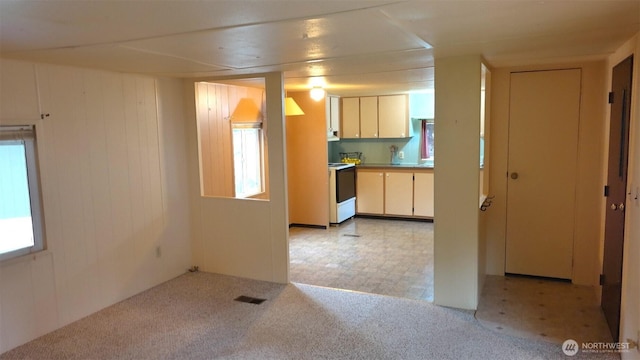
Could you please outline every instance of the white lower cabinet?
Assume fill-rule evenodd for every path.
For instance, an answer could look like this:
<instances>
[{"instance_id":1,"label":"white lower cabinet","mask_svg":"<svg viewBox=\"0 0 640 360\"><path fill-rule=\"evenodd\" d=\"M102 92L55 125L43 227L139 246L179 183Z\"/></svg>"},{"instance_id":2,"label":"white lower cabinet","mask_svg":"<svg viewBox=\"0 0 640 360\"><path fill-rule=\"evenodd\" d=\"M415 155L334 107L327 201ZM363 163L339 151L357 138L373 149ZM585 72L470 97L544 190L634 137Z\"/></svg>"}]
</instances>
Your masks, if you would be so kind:
<instances>
[{"instance_id":1,"label":"white lower cabinet","mask_svg":"<svg viewBox=\"0 0 640 360\"><path fill-rule=\"evenodd\" d=\"M408 216L413 216L413 173L407 172L385 172L385 214L389 215Z\"/></svg>"},{"instance_id":2,"label":"white lower cabinet","mask_svg":"<svg viewBox=\"0 0 640 360\"><path fill-rule=\"evenodd\" d=\"M357 213L376 214L380 215L384 213L384 172L380 171L362 171L358 170L356 177L356 209Z\"/></svg>"},{"instance_id":3,"label":"white lower cabinet","mask_svg":"<svg viewBox=\"0 0 640 360\"><path fill-rule=\"evenodd\" d=\"M434 176L433 172L414 173L414 189L413 193L414 211L415 216L434 217Z\"/></svg>"},{"instance_id":4,"label":"white lower cabinet","mask_svg":"<svg viewBox=\"0 0 640 360\"><path fill-rule=\"evenodd\" d=\"M357 184L356 193L357 205L356 212L359 214L380 215L398 217L434 217L433 194L434 190L433 181L433 170L429 169L421 170L410 169L405 170L369 169L358 168L357 173Z\"/></svg>"}]
</instances>

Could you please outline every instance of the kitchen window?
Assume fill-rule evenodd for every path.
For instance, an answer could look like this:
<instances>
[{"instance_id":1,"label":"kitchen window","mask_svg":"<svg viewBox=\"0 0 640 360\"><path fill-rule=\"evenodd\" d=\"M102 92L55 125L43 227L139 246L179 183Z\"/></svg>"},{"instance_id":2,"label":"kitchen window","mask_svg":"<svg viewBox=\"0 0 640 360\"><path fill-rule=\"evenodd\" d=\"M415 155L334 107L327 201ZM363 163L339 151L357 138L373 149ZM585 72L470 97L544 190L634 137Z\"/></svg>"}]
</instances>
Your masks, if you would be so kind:
<instances>
[{"instance_id":1,"label":"kitchen window","mask_svg":"<svg viewBox=\"0 0 640 360\"><path fill-rule=\"evenodd\" d=\"M434 119L422 119L421 129L420 146L421 160L434 160Z\"/></svg>"},{"instance_id":2,"label":"kitchen window","mask_svg":"<svg viewBox=\"0 0 640 360\"><path fill-rule=\"evenodd\" d=\"M0 126L0 260L5 260L39 251L44 250L42 213L40 203L40 195L36 148L36 139L35 132L32 126Z\"/></svg>"}]
</instances>

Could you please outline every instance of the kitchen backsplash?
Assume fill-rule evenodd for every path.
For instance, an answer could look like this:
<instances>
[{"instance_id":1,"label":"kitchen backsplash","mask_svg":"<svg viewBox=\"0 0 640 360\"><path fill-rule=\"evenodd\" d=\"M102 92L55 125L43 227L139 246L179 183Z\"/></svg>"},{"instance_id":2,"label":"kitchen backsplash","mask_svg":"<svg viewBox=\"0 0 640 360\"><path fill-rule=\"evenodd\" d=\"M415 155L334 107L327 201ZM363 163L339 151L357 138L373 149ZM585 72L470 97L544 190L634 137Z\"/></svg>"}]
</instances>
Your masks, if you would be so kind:
<instances>
[{"instance_id":1,"label":"kitchen backsplash","mask_svg":"<svg viewBox=\"0 0 640 360\"><path fill-rule=\"evenodd\" d=\"M420 160L420 140L421 122L412 120L411 124L414 136L410 138L392 139L345 139L328 143L329 162L340 162L340 152L361 152L363 163L387 164L391 162L391 156L390 147L393 145L397 146L399 152L404 152L404 159L395 158L399 164L420 164L424 162Z\"/></svg>"},{"instance_id":2,"label":"kitchen backsplash","mask_svg":"<svg viewBox=\"0 0 640 360\"><path fill-rule=\"evenodd\" d=\"M420 159L420 145L421 121L412 119L432 119L434 116L434 106L435 100L433 91L422 91L424 92L413 93L409 95L410 121L413 137L409 138L395 139L345 139L338 141L329 142L328 147L329 162L340 162L340 152L361 152L363 157L362 162L372 164L387 164L391 162L390 146L396 145L398 152L404 152L404 158L400 159L396 156L396 162L402 164L424 164L425 162ZM432 160L429 164L433 164Z\"/></svg>"}]
</instances>

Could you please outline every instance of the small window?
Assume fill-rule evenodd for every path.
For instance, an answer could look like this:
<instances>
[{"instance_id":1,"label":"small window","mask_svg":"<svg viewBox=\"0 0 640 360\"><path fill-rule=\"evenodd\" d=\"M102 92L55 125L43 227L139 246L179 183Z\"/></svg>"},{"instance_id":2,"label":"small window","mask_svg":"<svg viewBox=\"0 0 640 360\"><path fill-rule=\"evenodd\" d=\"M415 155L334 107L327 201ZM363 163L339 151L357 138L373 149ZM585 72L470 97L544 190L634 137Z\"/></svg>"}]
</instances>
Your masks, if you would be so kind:
<instances>
[{"instance_id":1,"label":"small window","mask_svg":"<svg viewBox=\"0 0 640 360\"><path fill-rule=\"evenodd\" d=\"M435 137L434 132L434 119L423 119L421 127L421 145L420 143L421 160L434 160L434 141Z\"/></svg>"},{"instance_id":2,"label":"small window","mask_svg":"<svg viewBox=\"0 0 640 360\"><path fill-rule=\"evenodd\" d=\"M266 115L266 94L263 77L253 79L235 79L231 82L235 84L200 82L195 83L196 115L200 169L201 195L207 197L228 197L257 200L269 200L268 142L267 137L268 127ZM250 86L238 85L236 83L245 84Z\"/></svg>"},{"instance_id":3,"label":"small window","mask_svg":"<svg viewBox=\"0 0 640 360\"><path fill-rule=\"evenodd\" d=\"M43 250L44 246L42 224L38 170L37 165L35 132L32 126L22 126L16 127L0 126L0 260L4 260Z\"/></svg>"},{"instance_id":4,"label":"small window","mask_svg":"<svg viewBox=\"0 0 640 360\"><path fill-rule=\"evenodd\" d=\"M262 144L262 129L258 127L253 128L237 127L234 126L233 131L234 166L235 188L236 197L241 198L250 197L264 192L263 181L263 166L262 161L263 157Z\"/></svg>"}]
</instances>

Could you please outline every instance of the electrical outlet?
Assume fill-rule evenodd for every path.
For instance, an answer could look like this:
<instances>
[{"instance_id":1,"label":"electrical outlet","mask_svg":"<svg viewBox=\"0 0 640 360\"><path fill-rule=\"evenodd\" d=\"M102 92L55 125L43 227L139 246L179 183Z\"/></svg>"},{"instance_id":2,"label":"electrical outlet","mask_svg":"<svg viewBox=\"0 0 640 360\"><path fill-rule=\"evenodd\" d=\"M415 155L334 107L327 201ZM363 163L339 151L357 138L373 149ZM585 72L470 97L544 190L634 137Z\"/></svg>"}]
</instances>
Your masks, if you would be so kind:
<instances>
[{"instance_id":1,"label":"electrical outlet","mask_svg":"<svg viewBox=\"0 0 640 360\"><path fill-rule=\"evenodd\" d=\"M399 159L404 159L404 153L403 151L399 151L398 154Z\"/></svg>"}]
</instances>

